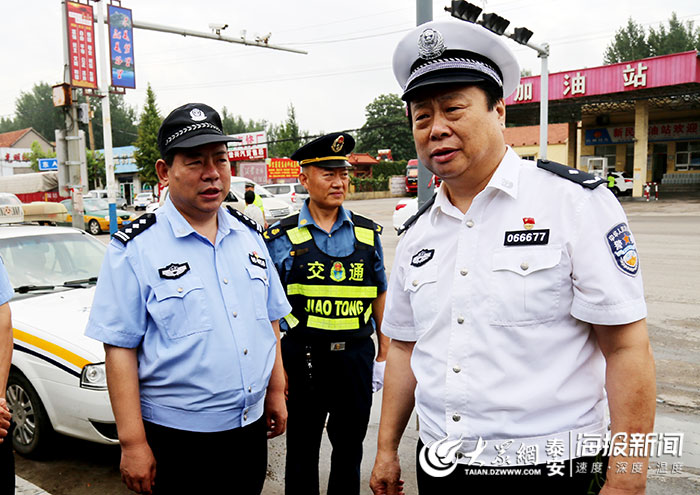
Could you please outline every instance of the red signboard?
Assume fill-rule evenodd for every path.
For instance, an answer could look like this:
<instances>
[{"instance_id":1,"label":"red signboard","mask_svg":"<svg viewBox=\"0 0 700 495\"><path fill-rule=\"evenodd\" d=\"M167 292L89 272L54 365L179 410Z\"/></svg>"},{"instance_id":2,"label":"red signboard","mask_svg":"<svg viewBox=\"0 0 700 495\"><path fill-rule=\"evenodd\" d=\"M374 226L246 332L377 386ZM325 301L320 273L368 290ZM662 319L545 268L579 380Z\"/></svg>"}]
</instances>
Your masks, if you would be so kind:
<instances>
[{"instance_id":1,"label":"red signboard","mask_svg":"<svg viewBox=\"0 0 700 495\"><path fill-rule=\"evenodd\" d=\"M71 75L71 85L77 87L97 89L97 71L95 59L95 42L93 18L93 10L91 6L75 2L66 2L68 43Z\"/></svg>"},{"instance_id":2,"label":"red signboard","mask_svg":"<svg viewBox=\"0 0 700 495\"><path fill-rule=\"evenodd\" d=\"M285 158L274 158L269 160L267 167L267 175L268 179L289 178L294 178L298 177L300 170L299 162Z\"/></svg>"},{"instance_id":3,"label":"red signboard","mask_svg":"<svg viewBox=\"0 0 700 495\"><path fill-rule=\"evenodd\" d=\"M268 156L267 151L267 144L266 131L257 131L245 133L235 134L231 135L241 141L229 143L228 148L228 157L230 161L259 161L266 160Z\"/></svg>"},{"instance_id":4,"label":"red signboard","mask_svg":"<svg viewBox=\"0 0 700 495\"><path fill-rule=\"evenodd\" d=\"M548 83L549 101L573 98L624 92L640 89L645 89L692 83L700 83L700 67L697 50L674 54L586 69L578 69L549 75ZM540 76L523 77L515 92L505 100L507 105L540 102Z\"/></svg>"}]
</instances>

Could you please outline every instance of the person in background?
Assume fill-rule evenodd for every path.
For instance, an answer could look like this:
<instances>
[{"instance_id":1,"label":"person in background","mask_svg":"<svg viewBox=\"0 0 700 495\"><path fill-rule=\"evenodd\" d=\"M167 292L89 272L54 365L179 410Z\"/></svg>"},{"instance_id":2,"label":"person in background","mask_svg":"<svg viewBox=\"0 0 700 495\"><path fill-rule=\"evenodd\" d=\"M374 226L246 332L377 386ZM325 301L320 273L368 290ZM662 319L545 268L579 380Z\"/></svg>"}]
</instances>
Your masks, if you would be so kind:
<instances>
[{"instance_id":1,"label":"person in background","mask_svg":"<svg viewBox=\"0 0 700 495\"><path fill-rule=\"evenodd\" d=\"M213 108L198 102L175 108L163 121L157 136L161 157L155 165L160 181L169 187L168 198L155 214L144 215L112 236L99 277L85 335L104 342L108 387L122 451L120 470L127 487L138 493L225 493L260 494L267 469L267 440L284 432L286 423L285 381L279 342L279 319L291 311L261 235L262 228L233 208L220 206L230 190L230 165L225 144L236 139L223 134L220 116Z\"/></svg>"},{"instance_id":2,"label":"person in background","mask_svg":"<svg viewBox=\"0 0 700 495\"><path fill-rule=\"evenodd\" d=\"M244 211L244 214L253 220L259 225L263 228L267 228L267 224L259 207L254 204L255 200L255 193L251 190L246 190L244 198L245 199L246 207Z\"/></svg>"},{"instance_id":3,"label":"person in background","mask_svg":"<svg viewBox=\"0 0 700 495\"><path fill-rule=\"evenodd\" d=\"M9 301L14 296L14 291L10 283L4 263L0 257L0 494L13 494L15 490L14 457L12 443L11 414L5 396L13 349L13 337L10 306Z\"/></svg>"},{"instance_id":4,"label":"person in background","mask_svg":"<svg viewBox=\"0 0 700 495\"><path fill-rule=\"evenodd\" d=\"M245 185L245 190L246 192L250 191L253 192L255 198L253 204L259 208L264 219L265 214L264 209L264 205L261 196L255 192L255 187L254 183L248 182Z\"/></svg>"}]
</instances>

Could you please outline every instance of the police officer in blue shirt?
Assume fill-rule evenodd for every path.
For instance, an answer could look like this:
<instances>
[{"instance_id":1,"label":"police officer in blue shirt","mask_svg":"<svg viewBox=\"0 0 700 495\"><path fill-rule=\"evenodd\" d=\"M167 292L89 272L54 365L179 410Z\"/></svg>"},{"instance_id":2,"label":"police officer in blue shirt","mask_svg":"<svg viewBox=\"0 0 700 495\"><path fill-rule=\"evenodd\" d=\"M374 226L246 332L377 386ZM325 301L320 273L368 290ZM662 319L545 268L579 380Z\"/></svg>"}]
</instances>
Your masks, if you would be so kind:
<instances>
[{"instance_id":1,"label":"police officer in blue shirt","mask_svg":"<svg viewBox=\"0 0 700 495\"><path fill-rule=\"evenodd\" d=\"M108 248L98 282L86 334L105 343L108 386L122 449L121 472L127 487L139 493L261 493L267 466L266 439L283 433L286 424L285 385L279 341L278 319L291 311L257 225L237 211L220 207L230 188L230 172L226 143L236 139L223 135L220 115L205 104L188 104L174 110L162 123L157 139L162 157L155 165L161 183L169 187L169 198L155 214L144 215L115 234Z\"/></svg>"},{"instance_id":2,"label":"police officer in blue shirt","mask_svg":"<svg viewBox=\"0 0 700 495\"><path fill-rule=\"evenodd\" d=\"M283 322L287 335L281 340L284 365L288 380L288 421L285 491L288 495L319 493L319 449L325 423L333 449L327 494L359 494L362 444L367 429L373 392L381 387L388 340L380 331L387 284L379 235L381 228L371 220L344 209L342 205L347 192L349 180L346 156L354 147L354 139L347 133L333 133L314 140L296 151L291 158L300 162L302 169L299 179L309 193L309 198L298 213L268 228L264 235L293 309ZM378 337L377 357L371 335L375 329Z\"/></svg>"},{"instance_id":3,"label":"police officer in blue shirt","mask_svg":"<svg viewBox=\"0 0 700 495\"><path fill-rule=\"evenodd\" d=\"M0 258L0 493L14 494L15 485L14 462L10 424L11 424L11 415L6 400L5 395L13 348L13 339L9 301L13 297L14 292L9 280L2 258Z\"/></svg>"}]
</instances>

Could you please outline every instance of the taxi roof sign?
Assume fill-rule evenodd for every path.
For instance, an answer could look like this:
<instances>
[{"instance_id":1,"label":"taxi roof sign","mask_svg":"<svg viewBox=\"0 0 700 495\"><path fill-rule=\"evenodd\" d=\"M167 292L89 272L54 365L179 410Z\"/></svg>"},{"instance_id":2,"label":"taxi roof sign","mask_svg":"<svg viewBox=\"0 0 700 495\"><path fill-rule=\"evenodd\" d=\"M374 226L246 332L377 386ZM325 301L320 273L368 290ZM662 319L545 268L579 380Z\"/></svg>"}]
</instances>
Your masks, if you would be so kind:
<instances>
[{"instance_id":1,"label":"taxi roof sign","mask_svg":"<svg viewBox=\"0 0 700 495\"><path fill-rule=\"evenodd\" d=\"M21 223L24 221L24 212L20 201L17 196L11 193L0 193L0 224Z\"/></svg>"}]
</instances>

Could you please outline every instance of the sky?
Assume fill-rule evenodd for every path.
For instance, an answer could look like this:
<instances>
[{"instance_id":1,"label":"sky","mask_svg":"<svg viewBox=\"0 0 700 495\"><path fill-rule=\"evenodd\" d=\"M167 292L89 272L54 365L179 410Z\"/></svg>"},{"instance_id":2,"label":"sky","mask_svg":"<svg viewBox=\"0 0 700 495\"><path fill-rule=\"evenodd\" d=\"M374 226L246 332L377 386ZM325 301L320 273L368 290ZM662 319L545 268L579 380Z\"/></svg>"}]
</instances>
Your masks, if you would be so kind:
<instances>
[{"instance_id":1,"label":"sky","mask_svg":"<svg viewBox=\"0 0 700 495\"><path fill-rule=\"evenodd\" d=\"M416 0L245 0L122 0L121 6L132 9L134 20L210 33L209 23L229 24L223 35L239 37L244 29L248 40L271 33L269 43L309 51L306 55L138 29L134 31L134 51L137 89L127 90L126 101L140 112L145 102L147 84L152 85L162 117L181 104L200 101L220 110L225 106L230 113L249 119L280 123L286 118L289 105L293 103L300 128L310 134L360 128L365 121L365 107L381 94L401 92L390 65L395 45L416 23ZM511 21L509 28L524 26L534 32L530 42L550 45L549 69L552 73L602 65L605 48L630 17L646 28L666 24L673 11L682 20L700 25L700 3L696 0L641 1L627 0L474 0L476 4ZM62 83L63 72L61 0L2 0L4 5L0 44L3 48L0 76L0 116L13 116L16 98L39 82ZM536 75L540 73L541 62L534 51L508 39L521 66ZM449 0L433 0L433 20L450 16L444 9Z\"/></svg>"}]
</instances>

